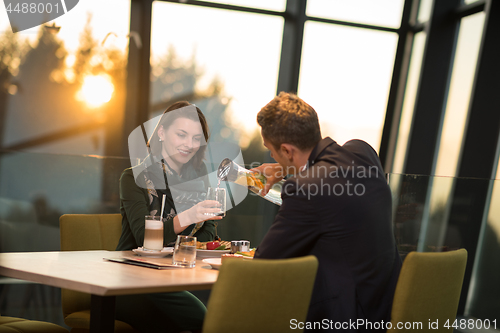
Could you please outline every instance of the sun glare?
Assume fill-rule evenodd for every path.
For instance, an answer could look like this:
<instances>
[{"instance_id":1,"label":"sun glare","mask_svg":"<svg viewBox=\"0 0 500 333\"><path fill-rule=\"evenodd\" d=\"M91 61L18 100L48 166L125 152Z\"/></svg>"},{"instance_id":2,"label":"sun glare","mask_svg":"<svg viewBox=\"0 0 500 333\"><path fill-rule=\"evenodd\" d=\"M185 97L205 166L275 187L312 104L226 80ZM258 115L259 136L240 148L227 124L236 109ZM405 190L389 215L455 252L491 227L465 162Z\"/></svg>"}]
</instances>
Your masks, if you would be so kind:
<instances>
[{"instance_id":1,"label":"sun glare","mask_svg":"<svg viewBox=\"0 0 500 333\"><path fill-rule=\"evenodd\" d=\"M109 76L105 75L89 75L84 78L81 90L77 94L77 99L86 103L89 107L94 108L101 106L106 103L110 100L114 91L114 87Z\"/></svg>"}]
</instances>

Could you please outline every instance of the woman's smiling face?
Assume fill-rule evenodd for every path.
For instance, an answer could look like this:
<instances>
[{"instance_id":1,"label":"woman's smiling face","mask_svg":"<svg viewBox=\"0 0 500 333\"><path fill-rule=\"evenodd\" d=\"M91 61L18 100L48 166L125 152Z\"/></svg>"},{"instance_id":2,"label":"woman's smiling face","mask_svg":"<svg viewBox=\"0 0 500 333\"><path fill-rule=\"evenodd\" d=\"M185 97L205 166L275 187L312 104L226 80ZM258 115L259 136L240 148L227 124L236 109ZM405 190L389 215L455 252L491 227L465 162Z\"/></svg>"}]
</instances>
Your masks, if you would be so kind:
<instances>
[{"instance_id":1,"label":"woman's smiling face","mask_svg":"<svg viewBox=\"0 0 500 333\"><path fill-rule=\"evenodd\" d=\"M161 126L157 133L162 141L162 155L172 168L179 173L182 166L191 160L204 142L203 132L200 122L185 118L176 118L166 130Z\"/></svg>"}]
</instances>

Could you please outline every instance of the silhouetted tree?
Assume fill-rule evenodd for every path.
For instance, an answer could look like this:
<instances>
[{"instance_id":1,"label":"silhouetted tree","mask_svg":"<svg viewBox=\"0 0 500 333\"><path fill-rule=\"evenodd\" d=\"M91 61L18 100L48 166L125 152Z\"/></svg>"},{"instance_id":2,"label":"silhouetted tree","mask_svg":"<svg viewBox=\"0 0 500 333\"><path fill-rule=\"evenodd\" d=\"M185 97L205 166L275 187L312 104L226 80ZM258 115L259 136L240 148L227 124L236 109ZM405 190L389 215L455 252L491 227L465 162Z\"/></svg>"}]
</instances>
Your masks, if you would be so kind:
<instances>
[{"instance_id":1,"label":"silhouetted tree","mask_svg":"<svg viewBox=\"0 0 500 333\"><path fill-rule=\"evenodd\" d=\"M0 36L0 118L0 147L3 147L3 139L8 97L11 94L17 93L19 87L16 81L16 77L19 72L19 67L23 60L28 48L28 44L19 40L18 35L8 30L4 34Z\"/></svg>"}]
</instances>

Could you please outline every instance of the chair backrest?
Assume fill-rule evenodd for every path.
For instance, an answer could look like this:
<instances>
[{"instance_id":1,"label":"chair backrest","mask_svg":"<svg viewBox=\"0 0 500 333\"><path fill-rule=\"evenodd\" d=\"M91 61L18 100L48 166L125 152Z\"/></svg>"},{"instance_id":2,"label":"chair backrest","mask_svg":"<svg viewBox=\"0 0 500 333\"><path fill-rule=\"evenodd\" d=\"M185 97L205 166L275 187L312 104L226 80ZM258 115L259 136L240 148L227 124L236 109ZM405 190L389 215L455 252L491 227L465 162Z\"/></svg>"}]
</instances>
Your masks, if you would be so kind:
<instances>
[{"instance_id":1,"label":"chair backrest","mask_svg":"<svg viewBox=\"0 0 500 333\"><path fill-rule=\"evenodd\" d=\"M108 250L112 251L116 249L121 234L122 224L122 216L119 214L68 214L60 216L60 228L61 250L66 251L99 250Z\"/></svg>"},{"instance_id":2,"label":"chair backrest","mask_svg":"<svg viewBox=\"0 0 500 333\"><path fill-rule=\"evenodd\" d=\"M114 251L118 243L121 234L122 224L121 226L122 216L119 214L68 214L60 216L60 229L61 251L107 250ZM89 310L91 306L89 294L82 293L66 289L62 289L62 308L64 318L75 312Z\"/></svg>"},{"instance_id":3,"label":"chair backrest","mask_svg":"<svg viewBox=\"0 0 500 333\"><path fill-rule=\"evenodd\" d=\"M447 332L452 331L443 326L447 322L451 326L456 317L467 259L467 252L464 248L454 251L435 253L426 253L410 252L404 260L396 288L393 303L391 317L392 329L387 331L398 331L397 323L411 325L407 323L423 323L421 328L412 327L414 331L429 330L429 323L434 323L438 320L438 330L433 327L432 332Z\"/></svg>"},{"instance_id":4,"label":"chair backrest","mask_svg":"<svg viewBox=\"0 0 500 333\"><path fill-rule=\"evenodd\" d=\"M273 260L274 259L230 259L224 262L221 267L219 276L211 291L203 327L203 333L224 332L270 332L277 333L290 331L290 320L295 319L302 322L306 319L318 265L317 257L311 256L297 258Z\"/></svg>"}]
</instances>

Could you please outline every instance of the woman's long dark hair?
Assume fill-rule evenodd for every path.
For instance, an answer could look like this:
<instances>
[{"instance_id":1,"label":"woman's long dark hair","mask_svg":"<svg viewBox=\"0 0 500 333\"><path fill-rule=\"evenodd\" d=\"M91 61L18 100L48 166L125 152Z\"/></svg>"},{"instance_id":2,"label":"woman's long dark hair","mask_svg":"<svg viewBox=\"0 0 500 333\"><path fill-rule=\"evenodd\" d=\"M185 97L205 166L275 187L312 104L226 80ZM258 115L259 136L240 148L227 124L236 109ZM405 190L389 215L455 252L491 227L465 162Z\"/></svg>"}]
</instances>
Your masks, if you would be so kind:
<instances>
[{"instance_id":1,"label":"woman's long dark hair","mask_svg":"<svg viewBox=\"0 0 500 333\"><path fill-rule=\"evenodd\" d=\"M208 144L209 137L210 135L207 121L200 109L196 106L186 101L180 101L171 105L164 111L147 144L151 154L154 156L161 154L162 148L161 142L159 140L158 130L162 125L165 131L166 131L171 124L178 118L185 118L200 122L205 139L205 142ZM204 158L207 145L200 145L199 149L190 161L197 170L200 167ZM196 114L189 112L183 113L169 112L191 105L195 106L197 112Z\"/></svg>"}]
</instances>

